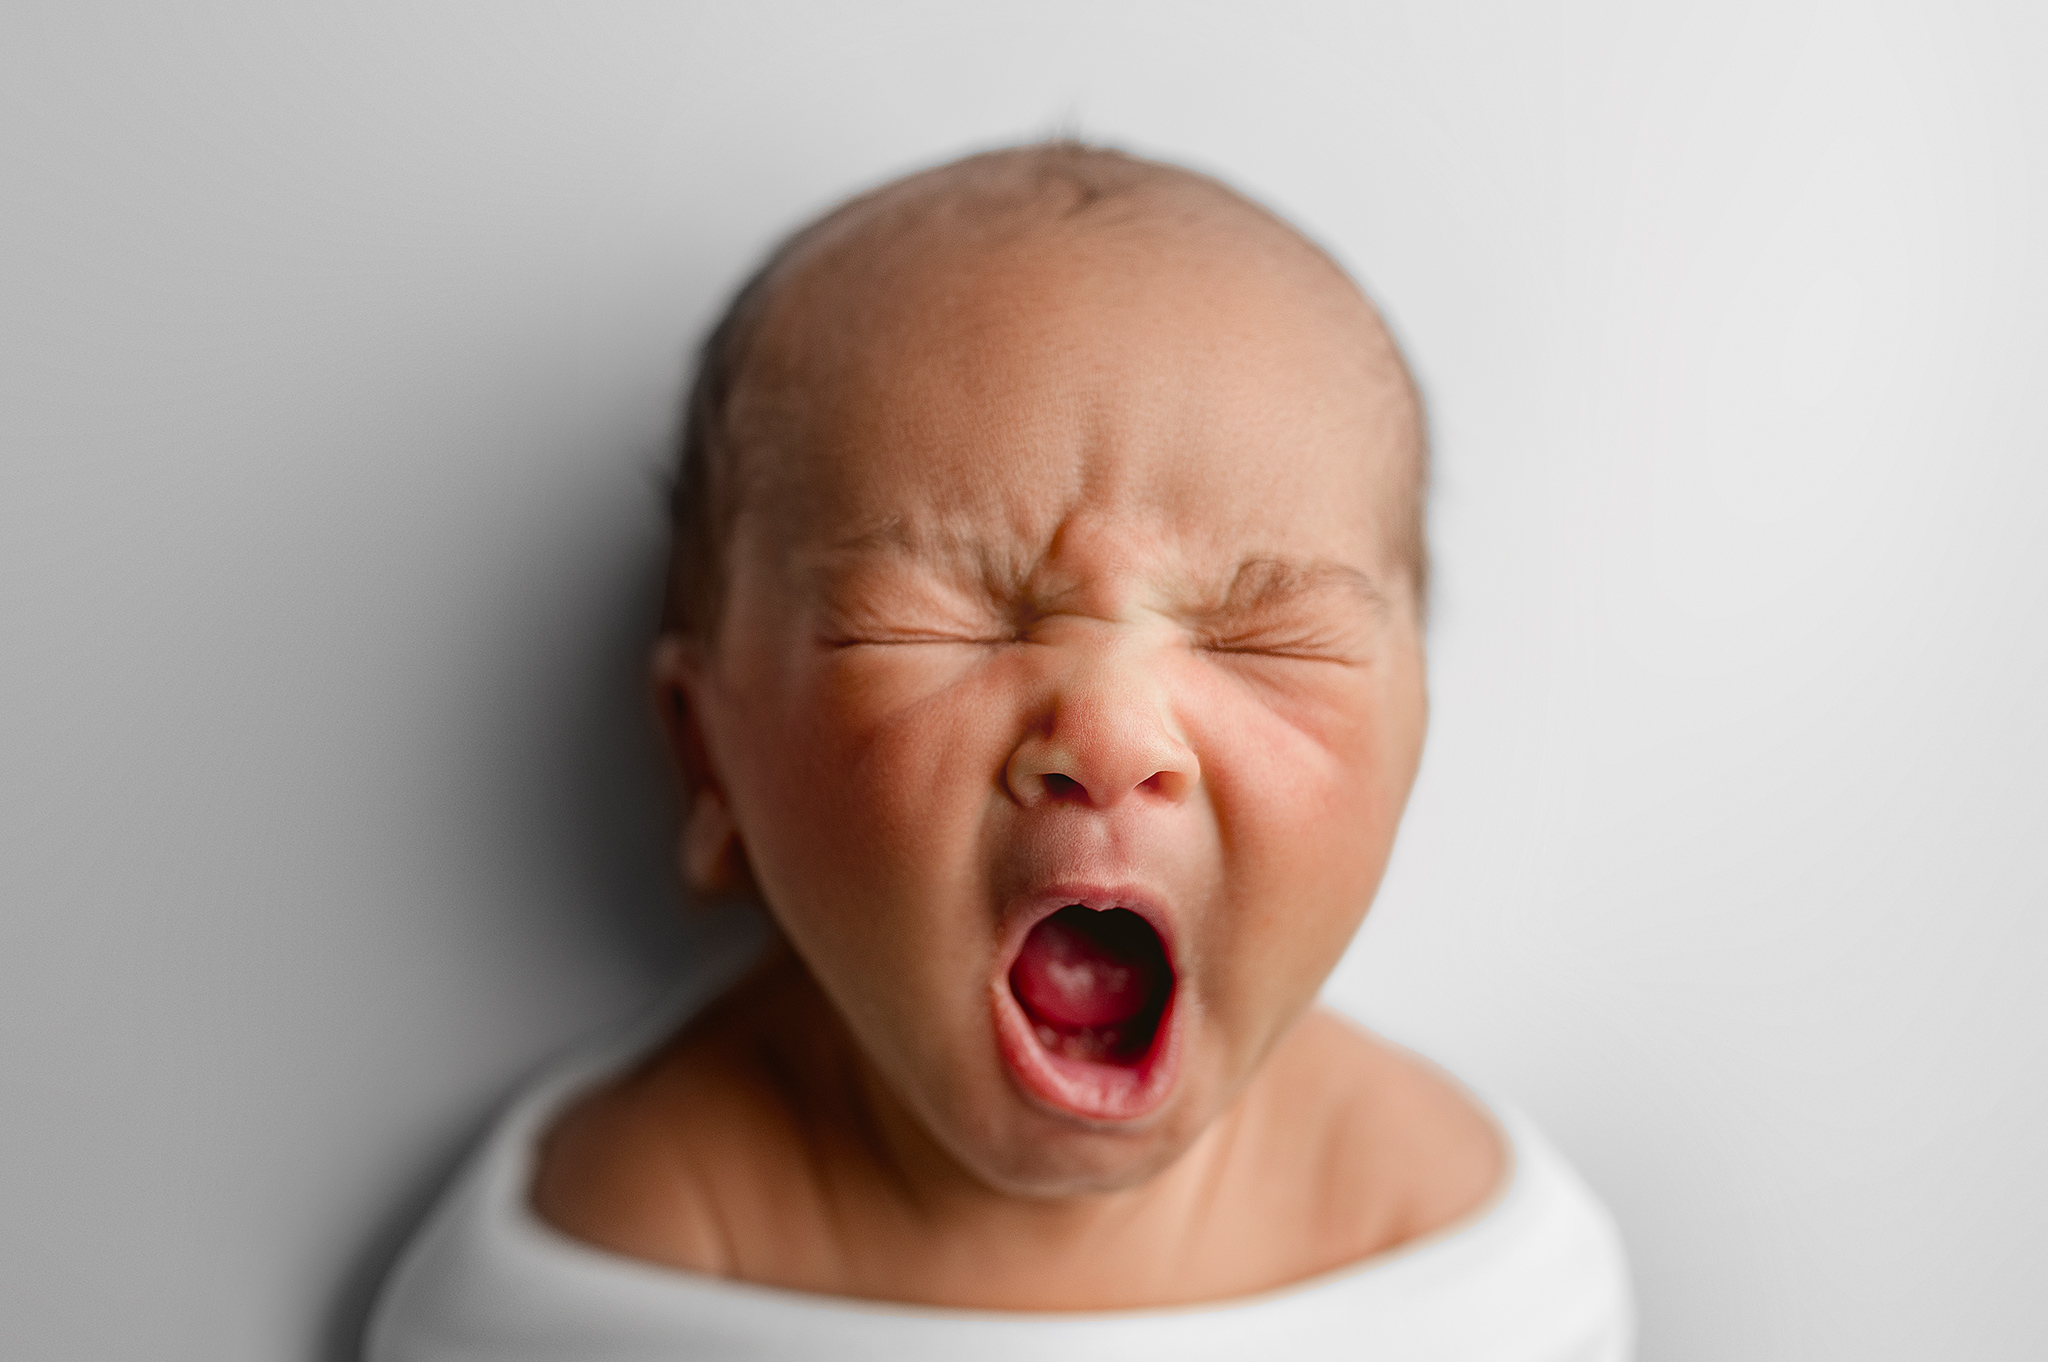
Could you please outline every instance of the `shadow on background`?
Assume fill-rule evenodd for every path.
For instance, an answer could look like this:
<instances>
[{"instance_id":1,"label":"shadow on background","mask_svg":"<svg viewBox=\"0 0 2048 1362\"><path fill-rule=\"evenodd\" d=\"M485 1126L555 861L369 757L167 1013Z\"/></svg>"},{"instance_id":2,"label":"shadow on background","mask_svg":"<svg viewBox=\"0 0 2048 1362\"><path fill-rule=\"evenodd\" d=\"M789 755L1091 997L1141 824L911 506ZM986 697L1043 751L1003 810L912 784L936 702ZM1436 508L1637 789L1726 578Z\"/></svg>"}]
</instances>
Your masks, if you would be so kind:
<instances>
[{"instance_id":1,"label":"shadow on background","mask_svg":"<svg viewBox=\"0 0 2048 1362\"><path fill-rule=\"evenodd\" d=\"M383 1284L399 1256L475 1144L482 1139L496 1115L500 1099L493 1099L483 1111L472 1114L455 1133L440 1141L430 1157L422 1161L365 1242L355 1253L328 1307L319 1330L315 1357L318 1362L360 1362L370 1315Z\"/></svg>"},{"instance_id":2,"label":"shadow on background","mask_svg":"<svg viewBox=\"0 0 2048 1362\"><path fill-rule=\"evenodd\" d=\"M552 911L571 914L569 942L604 956L601 972L636 984L634 1006L667 988L690 955L700 922L680 901L671 866L673 808L646 685L647 656L658 624L666 560L665 492L652 472L646 482L647 534L622 543L614 535L594 544L588 521L565 527L552 555L537 555L534 575L507 587L519 604L509 625L511 663L540 680L525 699L479 734L499 772L491 788L511 792L490 811L514 825L524 873L554 887L546 896ZM418 1161L345 1270L320 1327L315 1355L320 1362L358 1362L375 1300L397 1259L523 1075L455 1122ZM660 470L670 457L666 450L643 455L638 466ZM551 645L556 657L536 655Z\"/></svg>"}]
</instances>

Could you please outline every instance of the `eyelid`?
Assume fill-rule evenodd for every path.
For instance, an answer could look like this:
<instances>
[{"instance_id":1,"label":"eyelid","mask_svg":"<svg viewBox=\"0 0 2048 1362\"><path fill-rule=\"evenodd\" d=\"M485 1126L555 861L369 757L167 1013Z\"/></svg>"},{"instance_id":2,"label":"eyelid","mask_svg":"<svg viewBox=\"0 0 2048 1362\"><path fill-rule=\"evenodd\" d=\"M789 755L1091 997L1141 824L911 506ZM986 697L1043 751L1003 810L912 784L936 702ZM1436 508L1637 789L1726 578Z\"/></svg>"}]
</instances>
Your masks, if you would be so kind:
<instances>
[{"instance_id":1,"label":"eyelid","mask_svg":"<svg viewBox=\"0 0 2048 1362\"><path fill-rule=\"evenodd\" d=\"M899 646L941 644L955 644L979 646L1006 644L1018 641L1015 635L987 636L919 631L899 631L891 633L870 635L826 635L821 639L825 646L835 649L862 646Z\"/></svg>"},{"instance_id":2,"label":"eyelid","mask_svg":"<svg viewBox=\"0 0 2048 1362\"><path fill-rule=\"evenodd\" d=\"M1254 646L1206 645L1204 651L1228 656L1268 658L1273 659L1325 663L1348 666L1357 665L1359 659L1326 649L1289 648L1282 646Z\"/></svg>"},{"instance_id":3,"label":"eyelid","mask_svg":"<svg viewBox=\"0 0 2048 1362\"><path fill-rule=\"evenodd\" d=\"M1335 639L1302 634L1245 633L1236 635L1211 634L1197 640L1197 647L1206 652L1238 656L1263 657L1353 665L1359 661L1357 648L1345 646Z\"/></svg>"}]
</instances>

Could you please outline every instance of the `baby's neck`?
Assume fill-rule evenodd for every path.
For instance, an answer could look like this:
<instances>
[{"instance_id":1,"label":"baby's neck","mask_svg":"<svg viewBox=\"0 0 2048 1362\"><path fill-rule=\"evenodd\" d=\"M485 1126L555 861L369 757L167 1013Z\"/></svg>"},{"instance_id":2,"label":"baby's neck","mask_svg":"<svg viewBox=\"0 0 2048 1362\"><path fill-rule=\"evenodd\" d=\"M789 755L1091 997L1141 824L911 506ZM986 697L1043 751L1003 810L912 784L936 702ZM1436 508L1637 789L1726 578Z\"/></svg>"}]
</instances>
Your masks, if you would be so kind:
<instances>
[{"instance_id":1,"label":"baby's neck","mask_svg":"<svg viewBox=\"0 0 2048 1362\"><path fill-rule=\"evenodd\" d=\"M1341 1020L1313 1013L1286 1038L1250 1085L1171 1166L1131 1189L1054 1197L1014 1196L987 1186L946 1153L873 1071L807 972L785 951L628 1076L596 1092L568 1112L546 1141L533 1195L538 1211L561 1229L610 1249L692 1271L828 1295L1022 1311L1133 1308L1228 1298L1301 1280L1435 1228L1479 1202L1498 1177L1499 1152L1484 1121L1434 1077Z\"/></svg>"}]
</instances>

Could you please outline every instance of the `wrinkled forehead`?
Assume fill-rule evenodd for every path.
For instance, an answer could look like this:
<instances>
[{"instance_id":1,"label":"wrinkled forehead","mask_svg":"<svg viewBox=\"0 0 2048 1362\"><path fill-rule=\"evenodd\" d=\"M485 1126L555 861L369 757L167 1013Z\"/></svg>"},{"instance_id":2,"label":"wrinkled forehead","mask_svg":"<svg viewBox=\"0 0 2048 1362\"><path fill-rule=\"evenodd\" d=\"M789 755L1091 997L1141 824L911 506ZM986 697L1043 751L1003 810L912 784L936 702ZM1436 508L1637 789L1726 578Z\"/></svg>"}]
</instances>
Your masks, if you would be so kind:
<instances>
[{"instance_id":1,"label":"wrinkled forehead","mask_svg":"<svg viewBox=\"0 0 2048 1362\"><path fill-rule=\"evenodd\" d=\"M1412 433L1406 380L1379 320L1346 279L1300 243L1240 222L1139 219L1080 229L1052 223L899 232L847 246L790 278L777 299L734 421L751 447L748 506L790 562L836 553L972 552L1011 568L1043 559L1062 536L1089 561L1113 562L1120 536L1132 552L1171 550L1196 573L1214 574L1243 561L1316 561L1382 574L1390 494Z\"/></svg>"}]
</instances>

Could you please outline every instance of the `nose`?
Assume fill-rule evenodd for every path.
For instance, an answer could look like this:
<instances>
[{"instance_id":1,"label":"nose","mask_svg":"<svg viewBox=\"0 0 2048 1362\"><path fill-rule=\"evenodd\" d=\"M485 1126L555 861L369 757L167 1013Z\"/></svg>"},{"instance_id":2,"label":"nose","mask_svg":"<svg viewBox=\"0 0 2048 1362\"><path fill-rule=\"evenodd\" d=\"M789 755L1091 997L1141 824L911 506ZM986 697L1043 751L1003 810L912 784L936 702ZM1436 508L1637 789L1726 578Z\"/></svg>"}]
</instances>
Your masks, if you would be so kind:
<instances>
[{"instance_id":1,"label":"nose","mask_svg":"<svg viewBox=\"0 0 2048 1362\"><path fill-rule=\"evenodd\" d=\"M1200 783L1200 766L1195 753L1172 720L1165 687L1142 657L1122 656L1105 647L1059 675L1051 696L1009 757L1005 774L1012 797L1027 808L1062 802L1107 809L1134 797L1172 803L1184 802Z\"/></svg>"}]
</instances>

